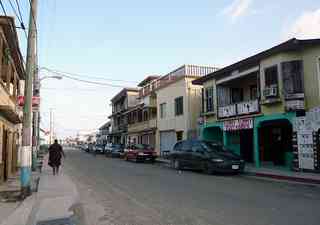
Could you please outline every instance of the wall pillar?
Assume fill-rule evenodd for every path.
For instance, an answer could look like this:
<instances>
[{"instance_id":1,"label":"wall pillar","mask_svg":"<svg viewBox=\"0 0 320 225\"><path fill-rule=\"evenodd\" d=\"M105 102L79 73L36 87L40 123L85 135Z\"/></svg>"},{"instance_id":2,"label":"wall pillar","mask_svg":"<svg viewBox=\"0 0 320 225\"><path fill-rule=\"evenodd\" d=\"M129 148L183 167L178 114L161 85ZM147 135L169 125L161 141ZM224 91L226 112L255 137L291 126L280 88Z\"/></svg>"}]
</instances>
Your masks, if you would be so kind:
<instances>
[{"instance_id":1,"label":"wall pillar","mask_svg":"<svg viewBox=\"0 0 320 225\"><path fill-rule=\"evenodd\" d=\"M260 166L260 157L259 140L259 134L258 129L260 128L256 125L255 124L253 130L253 134L254 144L253 142L254 159L255 167L259 168Z\"/></svg>"},{"instance_id":2,"label":"wall pillar","mask_svg":"<svg viewBox=\"0 0 320 225\"><path fill-rule=\"evenodd\" d=\"M227 131L223 131L223 145L226 146L228 145L228 135Z\"/></svg>"}]
</instances>

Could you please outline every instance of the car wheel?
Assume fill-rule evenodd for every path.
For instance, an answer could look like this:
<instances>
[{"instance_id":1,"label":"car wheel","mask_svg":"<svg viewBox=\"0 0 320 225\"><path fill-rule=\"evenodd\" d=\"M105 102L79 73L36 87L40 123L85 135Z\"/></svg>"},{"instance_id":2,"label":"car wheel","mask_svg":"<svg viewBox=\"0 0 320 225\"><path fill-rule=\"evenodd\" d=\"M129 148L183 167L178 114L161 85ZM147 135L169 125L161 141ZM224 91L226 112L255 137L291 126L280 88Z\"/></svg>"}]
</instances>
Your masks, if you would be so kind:
<instances>
[{"instance_id":1,"label":"car wheel","mask_svg":"<svg viewBox=\"0 0 320 225\"><path fill-rule=\"evenodd\" d=\"M203 172L206 174L210 175L214 172L213 171L210 167L209 163L207 162L205 162L203 166Z\"/></svg>"},{"instance_id":2,"label":"car wheel","mask_svg":"<svg viewBox=\"0 0 320 225\"><path fill-rule=\"evenodd\" d=\"M180 161L176 159L175 161L174 159L174 169L179 170L181 169Z\"/></svg>"}]
</instances>

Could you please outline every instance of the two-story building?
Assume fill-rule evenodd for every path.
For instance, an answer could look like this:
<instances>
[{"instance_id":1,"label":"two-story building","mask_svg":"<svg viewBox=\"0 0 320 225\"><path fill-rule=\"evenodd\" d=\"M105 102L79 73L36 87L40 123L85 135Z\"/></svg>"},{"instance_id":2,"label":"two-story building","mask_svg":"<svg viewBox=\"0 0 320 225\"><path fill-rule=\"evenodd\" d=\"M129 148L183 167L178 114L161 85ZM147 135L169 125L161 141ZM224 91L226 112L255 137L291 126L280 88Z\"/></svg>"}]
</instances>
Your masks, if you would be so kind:
<instances>
[{"instance_id":1,"label":"two-story building","mask_svg":"<svg viewBox=\"0 0 320 225\"><path fill-rule=\"evenodd\" d=\"M20 140L21 132L22 112L17 106L17 98L19 95L23 95L23 81L25 78L25 72L23 64L23 59L19 49L18 38L15 28L14 18L9 17L0 16L0 90L0 182L6 181L11 175L17 171L19 140Z\"/></svg>"},{"instance_id":2,"label":"two-story building","mask_svg":"<svg viewBox=\"0 0 320 225\"><path fill-rule=\"evenodd\" d=\"M128 143L134 143L147 144L155 148L156 142L157 117L157 111L156 96L151 86L149 86L150 83L160 78L159 76L148 76L142 81L138 84L139 90L137 105L131 109L126 112L128 124Z\"/></svg>"},{"instance_id":3,"label":"two-story building","mask_svg":"<svg viewBox=\"0 0 320 225\"><path fill-rule=\"evenodd\" d=\"M112 109L112 115L108 116L111 121L111 129L110 138L112 143L117 144L126 144L127 142L128 123L127 118L126 112L131 109L137 105L138 97L138 89L136 88L124 88L117 94L111 99Z\"/></svg>"},{"instance_id":4,"label":"two-story building","mask_svg":"<svg viewBox=\"0 0 320 225\"><path fill-rule=\"evenodd\" d=\"M184 139L195 138L197 137L197 120L199 116L199 109L201 106L201 87L192 84L192 81L209 73L215 72L216 68L203 66L191 65L184 65L171 72L151 82L142 89L147 89L156 95L157 120L156 149L160 155L165 151L170 151L176 142Z\"/></svg>"},{"instance_id":5,"label":"two-story building","mask_svg":"<svg viewBox=\"0 0 320 225\"><path fill-rule=\"evenodd\" d=\"M306 111L320 105L320 39L303 40L291 39L285 42L235 63L193 81L193 85L203 85L201 135L202 139L220 141L230 149L239 154L248 162L252 162L258 167L264 165L280 166L291 168L293 159L292 146L293 121L296 117L304 116Z\"/></svg>"},{"instance_id":6,"label":"two-story building","mask_svg":"<svg viewBox=\"0 0 320 225\"><path fill-rule=\"evenodd\" d=\"M109 141L110 143L110 137L109 135L111 131L111 122L109 121L105 123L100 127L99 126L98 132L96 136L96 143L100 145L104 145L108 143Z\"/></svg>"}]
</instances>

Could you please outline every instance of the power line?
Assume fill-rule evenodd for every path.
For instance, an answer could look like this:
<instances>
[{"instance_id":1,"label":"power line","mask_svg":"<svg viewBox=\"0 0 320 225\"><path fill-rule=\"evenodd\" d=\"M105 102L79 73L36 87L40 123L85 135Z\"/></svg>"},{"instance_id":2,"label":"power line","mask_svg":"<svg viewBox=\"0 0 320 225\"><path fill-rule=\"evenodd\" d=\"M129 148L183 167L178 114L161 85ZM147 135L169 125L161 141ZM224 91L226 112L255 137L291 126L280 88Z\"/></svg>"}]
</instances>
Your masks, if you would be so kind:
<instances>
[{"instance_id":1,"label":"power line","mask_svg":"<svg viewBox=\"0 0 320 225\"><path fill-rule=\"evenodd\" d=\"M22 12L21 14L20 6L18 2L18 0L15 0L18 10L18 12L20 16L21 21L23 21Z\"/></svg>"},{"instance_id":2,"label":"power line","mask_svg":"<svg viewBox=\"0 0 320 225\"><path fill-rule=\"evenodd\" d=\"M92 81L81 79L67 75L63 73L58 72L46 69L47 68L42 68L45 69L48 71L56 74L69 79L81 82L86 83L98 85L113 87L120 88L128 88L128 86L121 85L117 85L108 83L104 83L100 82Z\"/></svg>"},{"instance_id":3,"label":"power line","mask_svg":"<svg viewBox=\"0 0 320 225\"><path fill-rule=\"evenodd\" d=\"M12 33L15 34L15 32L16 34L15 29L12 24L7 14L4 6L2 0L0 0L0 4L2 9L4 13L10 28ZM19 49L20 50L18 43L15 41L13 42L15 46L18 50L20 53ZM22 62L20 62L22 65L25 65L25 62L23 58L22 57ZM21 58L19 57L18 56L19 60L20 61L21 61Z\"/></svg>"},{"instance_id":4,"label":"power line","mask_svg":"<svg viewBox=\"0 0 320 225\"><path fill-rule=\"evenodd\" d=\"M31 0L27 0L29 1L31 16L33 17L33 21L35 26L35 31L37 34L37 26L34 14L32 9L32 5Z\"/></svg>"},{"instance_id":5,"label":"power line","mask_svg":"<svg viewBox=\"0 0 320 225\"><path fill-rule=\"evenodd\" d=\"M19 14L16 10L16 9L12 3L11 0L9 0L9 3L13 11L13 12L16 16L20 23L21 28L24 32L26 38L28 37L26 32L25 27L22 16L21 15L20 8L19 10ZM19 9L19 4L18 7ZM16 1L17 3L17 0Z\"/></svg>"},{"instance_id":6,"label":"power line","mask_svg":"<svg viewBox=\"0 0 320 225\"><path fill-rule=\"evenodd\" d=\"M112 79L99 76L93 76L80 74L68 72L57 70L50 69L45 67L41 68L44 69L48 71L62 74L65 74L78 77L85 77L91 79L98 79L110 81L121 82L135 83L135 84L139 82L135 81L124 80L116 79Z\"/></svg>"}]
</instances>

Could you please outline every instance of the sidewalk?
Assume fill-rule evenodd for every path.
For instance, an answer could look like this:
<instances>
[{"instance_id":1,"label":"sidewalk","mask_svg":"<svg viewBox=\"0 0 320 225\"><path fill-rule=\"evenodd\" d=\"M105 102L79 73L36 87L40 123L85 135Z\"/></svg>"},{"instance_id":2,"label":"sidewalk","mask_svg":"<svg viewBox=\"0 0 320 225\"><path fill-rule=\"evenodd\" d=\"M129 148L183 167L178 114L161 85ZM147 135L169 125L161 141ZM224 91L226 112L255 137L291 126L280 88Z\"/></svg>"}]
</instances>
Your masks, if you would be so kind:
<instances>
[{"instance_id":1,"label":"sidewalk","mask_svg":"<svg viewBox=\"0 0 320 225\"><path fill-rule=\"evenodd\" d=\"M47 164L47 155L44 159L43 166L38 189L38 192L27 198L22 203L1 225L25 225L48 224L47 221L63 221L62 225L72 223L70 218L74 215L74 211L77 210L77 205L79 196L76 188L74 184L68 176L62 173L57 176L52 176L52 169Z\"/></svg>"},{"instance_id":2,"label":"sidewalk","mask_svg":"<svg viewBox=\"0 0 320 225\"><path fill-rule=\"evenodd\" d=\"M11 176L6 182L0 185L0 224L10 215L23 203L20 197L20 191L21 187L20 182L20 175L19 170L15 175ZM38 172L33 172L32 174L32 178L31 187L32 191L36 191L38 183L39 176L40 176Z\"/></svg>"},{"instance_id":3,"label":"sidewalk","mask_svg":"<svg viewBox=\"0 0 320 225\"><path fill-rule=\"evenodd\" d=\"M298 172L281 170L268 168L260 167L262 168L257 168L252 165L248 164L246 164L245 170L244 174L250 176L262 177L274 179L279 180L283 180L297 182L312 184L320 184L320 174L303 172ZM170 164L170 160L161 158L159 158L156 160L160 163Z\"/></svg>"}]
</instances>

